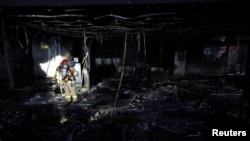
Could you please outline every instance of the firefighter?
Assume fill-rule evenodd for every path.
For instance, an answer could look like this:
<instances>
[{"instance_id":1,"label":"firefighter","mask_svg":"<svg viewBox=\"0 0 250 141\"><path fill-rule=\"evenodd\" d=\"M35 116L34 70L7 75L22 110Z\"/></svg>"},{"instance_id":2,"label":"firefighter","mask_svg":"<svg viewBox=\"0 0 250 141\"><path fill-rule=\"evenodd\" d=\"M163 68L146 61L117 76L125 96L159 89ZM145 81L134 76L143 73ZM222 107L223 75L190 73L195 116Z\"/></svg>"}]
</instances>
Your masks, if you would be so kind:
<instances>
[{"instance_id":1,"label":"firefighter","mask_svg":"<svg viewBox=\"0 0 250 141\"><path fill-rule=\"evenodd\" d=\"M77 70L74 67L74 61L63 59L60 64L57 68L56 70L56 74L55 76L57 80L57 82L61 90L62 95L66 100L68 102L74 101L73 102L77 101L77 100L76 86L75 77L79 75Z\"/></svg>"}]
</instances>

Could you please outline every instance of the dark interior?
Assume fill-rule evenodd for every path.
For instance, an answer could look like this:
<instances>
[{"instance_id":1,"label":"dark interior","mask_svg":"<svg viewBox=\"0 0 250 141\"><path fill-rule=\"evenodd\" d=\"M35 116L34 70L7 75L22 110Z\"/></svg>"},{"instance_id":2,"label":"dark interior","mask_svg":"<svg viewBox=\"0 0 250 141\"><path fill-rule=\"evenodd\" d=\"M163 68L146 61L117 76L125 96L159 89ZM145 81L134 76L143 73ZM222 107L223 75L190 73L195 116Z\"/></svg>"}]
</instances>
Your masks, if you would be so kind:
<instances>
[{"instance_id":1,"label":"dark interior","mask_svg":"<svg viewBox=\"0 0 250 141\"><path fill-rule=\"evenodd\" d=\"M37 1L25 0L21 2L17 0L1 0L0 5L1 31L0 40L0 74L0 141L30 140L43 141L97 141L101 140L116 141L199 141L222 139L212 135L213 129L224 131L221 136L247 136L242 139L247 139L249 132L250 115L249 108L249 51L250 36L249 7L248 2L233 0L130 0L107 1L95 0L90 1L72 0L53 0ZM63 100L54 76L54 70L63 57L72 56L78 60L79 70L82 74L79 78L78 93L78 101L74 103L68 103ZM85 79L83 71L86 64L82 62L87 55L88 59L87 67L89 80ZM226 131L232 131L227 135Z\"/></svg>"}]
</instances>

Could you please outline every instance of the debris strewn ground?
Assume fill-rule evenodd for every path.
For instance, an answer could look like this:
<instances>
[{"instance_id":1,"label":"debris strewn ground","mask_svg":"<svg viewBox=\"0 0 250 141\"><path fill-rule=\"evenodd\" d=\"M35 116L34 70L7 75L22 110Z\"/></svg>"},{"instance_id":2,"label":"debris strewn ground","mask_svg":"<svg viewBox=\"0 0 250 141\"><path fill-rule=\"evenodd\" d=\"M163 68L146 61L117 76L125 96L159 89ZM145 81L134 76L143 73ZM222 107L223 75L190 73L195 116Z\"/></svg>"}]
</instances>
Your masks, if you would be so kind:
<instances>
[{"instance_id":1,"label":"debris strewn ground","mask_svg":"<svg viewBox=\"0 0 250 141\"><path fill-rule=\"evenodd\" d=\"M114 103L116 97L119 79L115 77L104 79L90 88L89 92L83 92L78 94L79 98L77 102L73 103L67 103L61 96L53 79L42 79L32 86L26 88L9 91L2 91L0 103L1 108L0 119L0 140L5 141L24 140L47 141L97 141L101 140L114 141L197 141L209 140L211 136L211 129L216 128L222 129L247 130L241 118L241 105L242 89L224 77L171 77L162 71L151 75L149 79L143 79L139 81L132 77L124 77L121 88L118 93L117 102Z\"/></svg>"}]
</instances>

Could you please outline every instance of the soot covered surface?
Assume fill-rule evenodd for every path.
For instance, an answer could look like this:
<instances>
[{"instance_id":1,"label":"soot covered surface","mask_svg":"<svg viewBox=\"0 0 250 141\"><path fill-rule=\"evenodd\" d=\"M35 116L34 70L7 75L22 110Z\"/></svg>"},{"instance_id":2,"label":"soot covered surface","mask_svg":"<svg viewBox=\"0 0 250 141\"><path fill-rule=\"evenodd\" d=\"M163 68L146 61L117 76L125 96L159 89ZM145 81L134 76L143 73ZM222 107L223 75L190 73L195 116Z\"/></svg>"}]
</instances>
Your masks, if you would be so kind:
<instances>
[{"instance_id":1,"label":"soot covered surface","mask_svg":"<svg viewBox=\"0 0 250 141\"><path fill-rule=\"evenodd\" d=\"M117 99L116 98L117 90L119 82L119 78L113 77L104 79L91 87L89 93L85 92L78 93L79 98L76 103L68 103L62 98L54 80L49 78L39 80L32 86L21 89L16 89L11 92L7 91L3 91L0 102L1 106L0 121L0 140L5 141L25 140L48 141L98 141L102 140L113 141L166 141L197 141L210 140L212 129L229 130L248 130L241 118L241 102L242 90L229 79L221 77L171 77L163 72L151 74L150 79L140 81L136 84L133 77L124 77Z\"/></svg>"}]
</instances>

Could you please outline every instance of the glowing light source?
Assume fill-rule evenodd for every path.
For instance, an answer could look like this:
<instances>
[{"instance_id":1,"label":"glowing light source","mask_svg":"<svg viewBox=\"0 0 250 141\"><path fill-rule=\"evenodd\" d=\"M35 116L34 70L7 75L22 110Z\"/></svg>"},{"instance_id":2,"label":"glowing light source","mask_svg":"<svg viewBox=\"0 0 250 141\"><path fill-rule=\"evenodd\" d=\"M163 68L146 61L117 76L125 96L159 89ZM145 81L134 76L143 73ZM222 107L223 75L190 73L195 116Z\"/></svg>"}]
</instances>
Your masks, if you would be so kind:
<instances>
[{"instance_id":1,"label":"glowing light source","mask_svg":"<svg viewBox=\"0 0 250 141\"><path fill-rule=\"evenodd\" d=\"M41 69L46 75L48 77L54 77L55 75L56 69L60 63L61 61L62 60L67 58L64 56L59 55L57 56L52 58L46 62L40 63L39 64L39 65Z\"/></svg>"},{"instance_id":2,"label":"glowing light source","mask_svg":"<svg viewBox=\"0 0 250 141\"><path fill-rule=\"evenodd\" d=\"M43 49L48 49L49 47L46 43L42 42L40 44L40 48Z\"/></svg>"}]
</instances>

